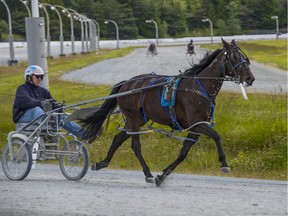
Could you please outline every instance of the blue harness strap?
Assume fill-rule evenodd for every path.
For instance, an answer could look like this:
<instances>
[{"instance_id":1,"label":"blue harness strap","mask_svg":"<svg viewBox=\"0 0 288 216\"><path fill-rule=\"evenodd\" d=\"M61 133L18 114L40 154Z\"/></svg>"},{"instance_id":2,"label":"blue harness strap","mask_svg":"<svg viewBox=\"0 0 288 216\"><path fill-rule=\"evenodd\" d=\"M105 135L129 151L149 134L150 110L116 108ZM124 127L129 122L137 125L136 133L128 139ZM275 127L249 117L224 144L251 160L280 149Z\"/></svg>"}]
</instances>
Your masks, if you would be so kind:
<instances>
[{"instance_id":1,"label":"blue harness strap","mask_svg":"<svg viewBox=\"0 0 288 216\"><path fill-rule=\"evenodd\" d=\"M142 106L142 111L145 123L147 123L148 122L146 112L145 114L144 105L144 101L146 94L145 92L144 95L143 94L141 102ZM158 79L154 80L156 81L151 82L149 86L152 86L160 80L162 79L160 78Z\"/></svg>"},{"instance_id":2,"label":"blue harness strap","mask_svg":"<svg viewBox=\"0 0 288 216\"><path fill-rule=\"evenodd\" d=\"M170 107L172 107L169 104L168 106L164 106L165 110L166 109L170 116L172 120L176 125L179 131L181 132L183 130L181 126L178 122L174 115L169 108ZM144 95L143 94L141 102L142 106L142 109L143 117L146 124L148 122L147 115L144 109L144 102L146 94L145 92ZM180 78L177 78L176 82L176 86L174 92L175 90L174 94L175 96L173 97L174 99L173 106L175 105L176 92L178 86L181 80ZM162 79L160 78L150 83L150 86L152 86L160 80ZM164 90L162 91L162 95L161 97L161 93L159 90L159 96L160 98L164 96L163 95ZM168 77L167 83L171 82L169 81L168 80L172 80L173 77Z\"/></svg>"},{"instance_id":3,"label":"blue harness strap","mask_svg":"<svg viewBox=\"0 0 288 216\"><path fill-rule=\"evenodd\" d=\"M165 85L162 92L161 101L161 105L164 107L168 107L172 106L173 107L175 106L176 96L176 91L178 87L178 86L182 79L178 77L174 83L172 83L172 92L168 92L170 91L170 87L166 86ZM169 84L173 81L174 77L169 77L166 82L168 84ZM164 96L168 94L170 98L170 96L171 96L170 100L167 100L168 98Z\"/></svg>"},{"instance_id":4,"label":"blue harness strap","mask_svg":"<svg viewBox=\"0 0 288 216\"><path fill-rule=\"evenodd\" d=\"M195 78L202 91L207 97L207 99L208 97L210 102L211 108L211 119L212 121L209 127L213 127L215 123L214 118L214 112L215 106L212 99L208 93L206 91L198 79L196 75Z\"/></svg>"}]
</instances>

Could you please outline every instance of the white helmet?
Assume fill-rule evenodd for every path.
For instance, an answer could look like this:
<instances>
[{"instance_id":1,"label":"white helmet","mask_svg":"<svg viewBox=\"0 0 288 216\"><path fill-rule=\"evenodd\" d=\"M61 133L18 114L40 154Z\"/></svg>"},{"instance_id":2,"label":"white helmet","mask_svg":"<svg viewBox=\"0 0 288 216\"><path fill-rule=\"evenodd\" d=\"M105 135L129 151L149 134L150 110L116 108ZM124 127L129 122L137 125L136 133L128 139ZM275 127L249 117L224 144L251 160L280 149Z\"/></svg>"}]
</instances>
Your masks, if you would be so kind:
<instances>
[{"instance_id":1,"label":"white helmet","mask_svg":"<svg viewBox=\"0 0 288 216\"><path fill-rule=\"evenodd\" d=\"M30 81L30 79L26 79L29 77L34 74L37 75L45 75L43 70L40 66L36 65L31 65L27 67L24 74L24 80L26 81Z\"/></svg>"}]
</instances>

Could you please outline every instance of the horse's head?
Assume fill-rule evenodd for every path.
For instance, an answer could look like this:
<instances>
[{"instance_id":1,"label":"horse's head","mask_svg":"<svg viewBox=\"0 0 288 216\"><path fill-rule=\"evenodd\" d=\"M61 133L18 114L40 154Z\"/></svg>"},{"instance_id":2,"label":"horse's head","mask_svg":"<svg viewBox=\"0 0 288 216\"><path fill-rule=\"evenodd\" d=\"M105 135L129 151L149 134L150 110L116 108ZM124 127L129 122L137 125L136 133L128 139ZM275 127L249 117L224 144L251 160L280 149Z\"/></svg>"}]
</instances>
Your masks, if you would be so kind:
<instances>
[{"instance_id":1,"label":"horse's head","mask_svg":"<svg viewBox=\"0 0 288 216\"><path fill-rule=\"evenodd\" d=\"M250 62L248 58L245 54L236 44L235 40L232 40L230 46L222 37L223 48L224 46L225 62L225 75L228 76L235 78L236 82L251 86L253 83L255 79L251 71L249 66Z\"/></svg>"}]
</instances>

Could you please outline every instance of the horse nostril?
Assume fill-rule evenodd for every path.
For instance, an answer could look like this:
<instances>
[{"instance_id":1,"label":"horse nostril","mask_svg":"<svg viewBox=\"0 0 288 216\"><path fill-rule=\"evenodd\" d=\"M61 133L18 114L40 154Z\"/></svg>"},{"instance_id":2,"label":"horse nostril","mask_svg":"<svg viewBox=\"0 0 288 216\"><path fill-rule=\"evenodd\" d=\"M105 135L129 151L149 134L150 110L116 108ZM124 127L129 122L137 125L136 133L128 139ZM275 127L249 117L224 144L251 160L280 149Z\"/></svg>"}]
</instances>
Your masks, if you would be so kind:
<instances>
[{"instance_id":1,"label":"horse nostril","mask_svg":"<svg viewBox=\"0 0 288 216\"><path fill-rule=\"evenodd\" d=\"M248 77L245 82L249 85L252 86L253 83L255 79L254 77Z\"/></svg>"}]
</instances>

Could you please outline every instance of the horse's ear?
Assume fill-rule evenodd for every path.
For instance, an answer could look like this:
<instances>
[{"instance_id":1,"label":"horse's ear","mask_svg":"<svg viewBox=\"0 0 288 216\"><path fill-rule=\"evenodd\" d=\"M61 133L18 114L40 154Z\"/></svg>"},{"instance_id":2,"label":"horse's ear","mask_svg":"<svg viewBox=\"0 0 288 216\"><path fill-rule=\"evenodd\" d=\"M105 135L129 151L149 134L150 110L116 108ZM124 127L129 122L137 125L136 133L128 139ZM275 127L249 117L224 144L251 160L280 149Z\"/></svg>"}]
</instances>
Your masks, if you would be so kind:
<instances>
[{"instance_id":1,"label":"horse's ear","mask_svg":"<svg viewBox=\"0 0 288 216\"><path fill-rule=\"evenodd\" d=\"M236 43L237 42L233 39L231 42L231 45L236 46L237 46Z\"/></svg>"},{"instance_id":2,"label":"horse's ear","mask_svg":"<svg viewBox=\"0 0 288 216\"><path fill-rule=\"evenodd\" d=\"M223 42L223 47L227 50L231 47L229 45L221 36L222 44Z\"/></svg>"}]
</instances>

